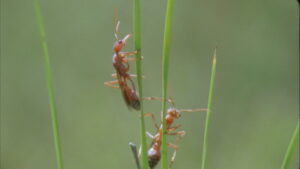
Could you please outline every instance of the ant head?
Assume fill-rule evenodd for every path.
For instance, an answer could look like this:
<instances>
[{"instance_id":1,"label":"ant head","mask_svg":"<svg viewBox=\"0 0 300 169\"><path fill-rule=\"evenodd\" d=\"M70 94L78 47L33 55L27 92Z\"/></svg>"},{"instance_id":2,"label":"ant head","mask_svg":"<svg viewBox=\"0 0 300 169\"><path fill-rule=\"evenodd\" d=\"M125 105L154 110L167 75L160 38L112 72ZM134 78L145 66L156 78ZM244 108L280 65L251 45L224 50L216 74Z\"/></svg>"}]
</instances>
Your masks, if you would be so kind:
<instances>
[{"instance_id":1,"label":"ant head","mask_svg":"<svg viewBox=\"0 0 300 169\"><path fill-rule=\"evenodd\" d=\"M125 45L126 44L122 41L124 40L117 40L113 46L113 50L116 52L120 52Z\"/></svg>"},{"instance_id":2,"label":"ant head","mask_svg":"<svg viewBox=\"0 0 300 169\"><path fill-rule=\"evenodd\" d=\"M181 114L179 110L175 108L169 108L168 110L168 114L177 119L181 117Z\"/></svg>"},{"instance_id":3,"label":"ant head","mask_svg":"<svg viewBox=\"0 0 300 169\"><path fill-rule=\"evenodd\" d=\"M119 40L118 38L113 47L113 49L115 52L120 52L125 45L127 40L129 39L130 35L131 34L126 35L123 39Z\"/></svg>"}]
</instances>

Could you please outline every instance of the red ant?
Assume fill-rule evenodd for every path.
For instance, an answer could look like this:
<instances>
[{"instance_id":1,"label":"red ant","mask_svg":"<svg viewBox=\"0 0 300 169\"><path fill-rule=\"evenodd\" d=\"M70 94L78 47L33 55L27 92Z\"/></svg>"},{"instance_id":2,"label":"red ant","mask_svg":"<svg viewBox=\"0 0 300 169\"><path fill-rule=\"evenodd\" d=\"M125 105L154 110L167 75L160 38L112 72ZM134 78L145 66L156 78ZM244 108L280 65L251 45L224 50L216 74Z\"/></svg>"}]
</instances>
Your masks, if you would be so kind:
<instances>
[{"instance_id":1,"label":"red ant","mask_svg":"<svg viewBox=\"0 0 300 169\"><path fill-rule=\"evenodd\" d=\"M112 63L113 61L113 66L117 72L111 76L118 79L114 81L105 82L104 84L107 86L114 88L120 88L124 99L126 103L129 108L133 108L136 110L140 110L140 100L138 95L136 91L134 83L131 77L136 77L136 75L132 75L128 73L130 67L128 63L130 61L134 61L137 59L133 58L127 58L127 56L129 56L137 54L137 51L131 52L121 52L121 51L125 45L127 40L129 39L131 35L127 34L123 39L119 39L118 34L118 30L120 22L118 21L116 25L116 27L114 33L116 40L116 41L113 46L113 49L114 53ZM128 79L131 83L132 88L128 85L127 81ZM114 84L119 84L119 86L115 86Z\"/></svg>"},{"instance_id":2,"label":"red ant","mask_svg":"<svg viewBox=\"0 0 300 169\"><path fill-rule=\"evenodd\" d=\"M173 126L172 125L174 121L175 120L180 118L182 112L196 112L207 111L207 109L200 108L196 109L176 109L174 103L171 99L166 100L173 106L167 110L167 114L165 118L166 122L166 135L178 136L176 142L177 142L185 135L185 131L181 131L173 132L174 131L180 127L181 127L181 125L177 125ZM148 150L148 161L150 169L154 169L160 160L161 156L161 152L160 152L162 141L162 135L163 131L162 130L162 125L158 126L157 124L153 113L146 113L145 116L151 116L155 126L157 130L157 133L153 136L149 133L147 131L147 134L152 140L151 146ZM178 146L174 144L168 142L167 146L171 148L175 149L170 162L169 165L169 169L171 168L175 160L176 155L176 151L178 148ZM162 101L163 99L162 98L154 97L146 97L148 98L144 98L144 100L157 100Z\"/></svg>"}]
</instances>

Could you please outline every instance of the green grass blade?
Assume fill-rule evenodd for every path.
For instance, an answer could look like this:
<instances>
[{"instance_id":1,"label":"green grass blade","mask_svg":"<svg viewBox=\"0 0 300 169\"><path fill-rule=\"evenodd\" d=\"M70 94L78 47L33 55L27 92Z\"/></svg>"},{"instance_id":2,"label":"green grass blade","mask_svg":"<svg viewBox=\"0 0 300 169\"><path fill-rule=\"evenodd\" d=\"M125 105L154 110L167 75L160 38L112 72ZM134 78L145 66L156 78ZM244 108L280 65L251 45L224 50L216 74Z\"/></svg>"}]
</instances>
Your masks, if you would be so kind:
<instances>
[{"instance_id":1,"label":"green grass blade","mask_svg":"<svg viewBox=\"0 0 300 169\"><path fill-rule=\"evenodd\" d=\"M167 5L164 34L163 47L162 66L162 96L164 101L162 103L162 115L163 127L162 146L162 169L168 169L168 156L167 147L166 128L166 121L164 117L166 116L166 104L167 94L168 78L169 64L169 60L171 41L171 36L172 20L174 1L172 0L168 0Z\"/></svg>"},{"instance_id":2,"label":"green grass blade","mask_svg":"<svg viewBox=\"0 0 300 169\"><path fill-rule=\"evenodd\" d=\"M57 164L58 169L63 169L63 164L62 157L60 140L59 133L59 128L58 124L56 108L55 101L55 97L54 93L52 77L51 70L50 61L49 57L48 46L46 42L46 36L43 22L43 18L41 12L41 8L38 0L34 0L34 4L37 21L41 43L43 49L44 59L45 69L45 73L47 81L49 100L51 115L53 132L55 149Z\"/></svg>"},{"instance_id":3,"label":"green grass blade","mask_svg":"<svg viewBox=\"0 0 300 169\"><path fill-rule=\"evenodd\" d=\"M288 147L282 164L281 169L288 169L293 152L294 151L297 144L298 142L299 144L299 125L300 127L299 120L295 129L292 137Z\"/></svg>"},{"instance_id":4,"label":"green grass blade","mask_svg":"<svg viewBox=\"0 0 300 169\"><path fill-rule=\"evenodd\" d=\"M140 0L134 0L134 15L133 13L134 19L133 17L134 34L135 50L138 51L136 58L137 59L136 64L137 78L140 98L143 98L143 91L142 74L142 70L141 51L141 23ZM141 137L142 149L142 157L141 155L142 161L142 169L148 169L147 147L146 137L146 133L144 116L143 103L143 99L140 99L140 105L141 109L140 114Z\"/></svg>"},{"instance_id":5,"label":"green grass blade","mask_svg":"<svg viewBox=\"0 0 300 169\"><path fill-rule=\"evenodd\" d=\"M201 169L205 169L206 160L207 156L208 138L208 130L210 119L212 103L212 99L214 90L215 74L216 70L216 47L215 49L213 59L212 69L210 85L208 100L207 112L206 117L205 123L204 136L203 144L202 159Z\"/></svg>"}]
</instances>

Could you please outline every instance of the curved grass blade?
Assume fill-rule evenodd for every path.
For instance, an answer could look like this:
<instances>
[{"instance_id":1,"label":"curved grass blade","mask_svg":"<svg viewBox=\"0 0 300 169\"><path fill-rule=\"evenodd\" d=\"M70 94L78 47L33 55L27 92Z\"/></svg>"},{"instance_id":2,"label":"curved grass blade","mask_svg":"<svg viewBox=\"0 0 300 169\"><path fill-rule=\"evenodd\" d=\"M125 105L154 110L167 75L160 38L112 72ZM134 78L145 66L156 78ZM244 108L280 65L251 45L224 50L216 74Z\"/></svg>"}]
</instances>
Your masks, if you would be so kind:
<instances>
[{"instance_id":1,"label":"curved grass blade","mask_svg":"<svg viewBox=\"0 0 300 169\"><path fill-rule=\"evenodd\" d=\"M37 21L38 28L44 55L45 75L46 75L48 91L50 108L51 114L53 132L54 140L55 150L57 165L58 169L63 169L63 162L62 157L60 140L59 133L59 128L58 124L56 108L55 99L52 77L51 68L49 56L48 47L46 40L45 27L44 29L43 19L39 2L39 0L34 0L34 4Z\"/></svg>"},{"instance_id":2,"label":"curved grass blade","mask_svg":"<svg viewBox=\"0 0 300 169\"><path fill-rule=\"evenodd\" d=\"M202 158L201 169L205 169L206 160L207 156L208 138L208 130L210 119L212 104L212 100L214 88L215 79L216 65L216 51L217 49L215 48L214 52L212 68L212 72L211 76L210 87L209 91L208 102L206 118L205 123L204 136L203 145Z\"/></svg>"},{"instance_id":3,"label":"curved grass blade","mask_svg":"<svg viewBox=\"0 0 300 169\"><path fill-rule=\"evenodd\" d=\"M282 164L281 169L288 169L293 152L295 149L297 142L299 143L299 125L300 127L299 120L297 124L297 125L294 131L293 135L291 139L286 153Z\"/></svg>"}]
</instances>

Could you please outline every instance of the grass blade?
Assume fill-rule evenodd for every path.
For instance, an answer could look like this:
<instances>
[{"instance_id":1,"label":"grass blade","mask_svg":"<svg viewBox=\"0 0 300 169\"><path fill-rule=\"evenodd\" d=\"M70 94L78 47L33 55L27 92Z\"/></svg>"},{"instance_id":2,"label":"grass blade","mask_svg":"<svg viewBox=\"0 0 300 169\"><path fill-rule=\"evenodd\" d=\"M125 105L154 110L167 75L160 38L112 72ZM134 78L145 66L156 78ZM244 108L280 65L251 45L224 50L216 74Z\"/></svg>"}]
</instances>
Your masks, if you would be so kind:
<instances>
[{"instance_id":1,"label":"grass blade","mask_svg":"<svg viewBox=\"0 0 300 169\"><path fill-rule=\"evenodd\" d=\"M54 140L55 150L57 165L58 169L63 169L63 164L62 157L60 140L59 133L59 128L58 124L56 108L55 101L55 97L53 85L51 70L49 55L47 42L46 41L46 36L43 22L43 18L41 12L41 8L39 2L39 0L34 0L34 4L37 21L41 43L43 49L44 59L45 69L45 73L47 81L49 100L51 115L53 132Z\"/></svg>"},{"instance_id":2,"label":"grass blade","mask_svg":"<svg viewBox=\"0 0 300 169\"><path fill-rule=\"evenodd\" d=\"M282 164L281 169L288 169L288 166L290 162L293 152L295 149L297 143L299 143L299 120L295 129L292 137L288 147Z\"/></svg>"},{"instance_id":3,"label":"grass blade","mask_svg":"<svg viewBox=\"0 0 300 169\"><path fill-rule=\"evenodd\" d=\"M136 163L137 169L141 169L139 161L138 154L137 150L136 145L130 142L129 145L132 151L135 163Z\"/></svg>"},{"instance_id":4,"label":"grass blade","mask_svg":"<svg viewBox=\"0 0 300 169\"><path fill-rule=\"evenodd\" d=\"M141 23L140 0L134 0L134 8L133 6L134 12L133 17L134 36L135 50L139 52L137 53L136 58L136 65L137 77L139 93L140 98L143 98L143 91L142 74L142 70L141 51ZM144 116L143 103L143 99L140 99L140 108L141 106L140 115L141 137L142 148L142 152L141 156L142 160L142 169L148 169L147 147L146 137L146 133Z\"/></svg>"},{"instance_id":5,"label":"grass blade","mask_svg":"<svg viewBox=\"0 0 300 169\"><path fill-rule=\"evenodd\" d=\"M205 169L206 160L207 156L208 138L208 130L210 119L212 103L212 100L214 88L215 77L216 67L216 51L217 49L215 48L213 59L212 69L210 85L208 100L207 112L206 117L205 123L204 136L203 144L202 159L201 169Z\"/></svg>"},{"instance_id":6,"label":"grass blade","mask_svg":"<svg viewBox=\"0 0 300 169\"><path fill-rule=\"evenodd\" d=\"M163 128L162 145L162 169L168 169L167 143L166 132L166 121L164 117L166 116L166 106L167 94L168 78L169 64L169 60L171 41L171 36L172 20L174 1L172 0L168 0L167 2L167 6L165 22L164 36L163 45L162 67L162 95L163 99L162 106L162 119L163 125L162 130Z\"/></svg>"}]
</instances>

